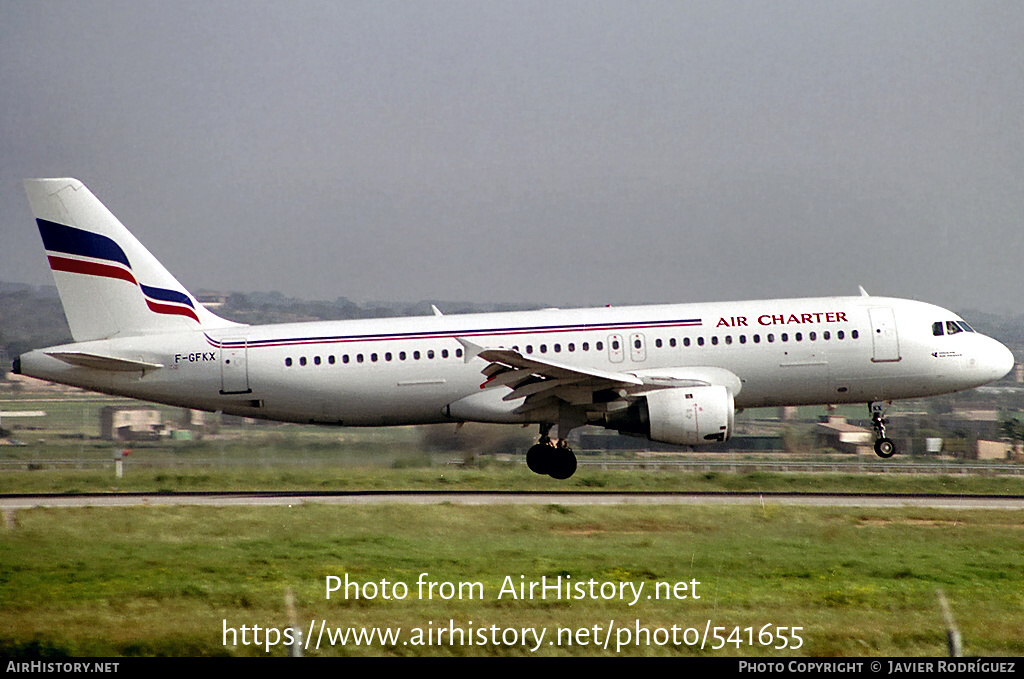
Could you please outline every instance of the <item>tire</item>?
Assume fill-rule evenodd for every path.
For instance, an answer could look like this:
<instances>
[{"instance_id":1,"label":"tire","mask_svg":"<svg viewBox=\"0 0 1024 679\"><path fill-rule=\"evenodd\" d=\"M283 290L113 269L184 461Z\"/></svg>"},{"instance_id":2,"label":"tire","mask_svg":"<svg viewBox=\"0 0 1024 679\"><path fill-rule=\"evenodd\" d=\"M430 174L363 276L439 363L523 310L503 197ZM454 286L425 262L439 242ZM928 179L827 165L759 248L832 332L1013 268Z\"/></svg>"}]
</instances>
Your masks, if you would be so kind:
<instances>
[{"instance_id":1,"label":"tire","mask_svg":"<svg viewBox=\"0 0 1024 679\"><path fill-rule=\"evenodd\" d=\"M874 445L874 450L878 456L884 459L890 458L895 454L896 450L894 442L888 438L879 438Z\"/></svg>"},{"instance_id":2,"label":"tire","mask_svg":"<svg viewBox=\"0 0 1024 679\"><path fill-rule=\"evenodd\" d=\"M555 450L551 446L544 444L534 444L528 451L526 455L526 460L528 468L534 473L542 475L546 475L550 472L551 462L550 458Z\"/></svg>"},{"instance_id":3,"label":"tire","mask_svg":"<svg viewBox=\"0 0 1024 679\"><path fill-rule=\"evenodd\" d=\"M557 448L553 450L551 462L551 469L547 472L551 477L557 480L565 480L571 477L577 469L577 461L575 456L571 449L565 448Z\"/></svg>"}]
</instances>

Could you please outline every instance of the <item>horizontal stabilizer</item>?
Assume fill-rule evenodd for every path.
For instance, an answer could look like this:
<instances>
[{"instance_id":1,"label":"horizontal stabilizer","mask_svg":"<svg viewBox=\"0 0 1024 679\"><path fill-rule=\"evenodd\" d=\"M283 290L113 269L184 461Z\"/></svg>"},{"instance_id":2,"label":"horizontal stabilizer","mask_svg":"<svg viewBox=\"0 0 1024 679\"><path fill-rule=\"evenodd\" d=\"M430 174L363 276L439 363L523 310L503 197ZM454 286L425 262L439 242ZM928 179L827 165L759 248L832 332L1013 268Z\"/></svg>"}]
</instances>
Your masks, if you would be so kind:
<instances>
[{"instance_id":1,"label":"horizontal stabilizer","mask_svg":"<svg viewBox=\"0 0 1024 679\"><path fill-rule=\"evenodd\" d=\"M83 352L63 351L59 352L45 352L50 356L72 365L105 371L124 372L143 372L160 369L164 365L142 361L118 358Z\"/></svg>"}]
</instances>

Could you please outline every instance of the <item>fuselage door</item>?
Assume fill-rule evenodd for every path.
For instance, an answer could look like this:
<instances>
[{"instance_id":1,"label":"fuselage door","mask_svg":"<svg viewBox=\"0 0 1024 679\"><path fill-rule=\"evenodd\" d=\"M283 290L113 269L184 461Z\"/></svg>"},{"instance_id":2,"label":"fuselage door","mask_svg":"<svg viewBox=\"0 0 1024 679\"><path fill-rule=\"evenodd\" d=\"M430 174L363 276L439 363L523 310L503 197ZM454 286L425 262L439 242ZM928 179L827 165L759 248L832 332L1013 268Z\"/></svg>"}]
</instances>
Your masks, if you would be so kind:
<instances>
[{"instance_id":1,"label":"fuselage door","mask_svg":"<svg viewBox=\"0 0 1024 679\"><path fill-rule=\"evenodd\" d=\"M895 318L892 308L886 307L878 307L868 309L872 328L873 352L873 362L881 362L897 361L901 359Z\"/></svg>"},{"instance_id":2,"label":"fuselage door","mask_svg":"<svg viewBox=\"0 0 1024 679\"><path fill-rule=\"evenodd\" d=\"M220 394L251 393L248 381L247 362L247 340L243 338L228 338L221 341L220 361L222 382Z\"/></svg>"},{"instance_id":3,"label":"fuselage door","mask_svg":"<svg viewBox=\"0 0 1024 679\"><path fill-rule=\"evenodd\" d=\"M614 363L622 362L624 359L624 351L622 334L612 334L607 337L608 344L609 360Z\"/></svg>"}]
</instances>

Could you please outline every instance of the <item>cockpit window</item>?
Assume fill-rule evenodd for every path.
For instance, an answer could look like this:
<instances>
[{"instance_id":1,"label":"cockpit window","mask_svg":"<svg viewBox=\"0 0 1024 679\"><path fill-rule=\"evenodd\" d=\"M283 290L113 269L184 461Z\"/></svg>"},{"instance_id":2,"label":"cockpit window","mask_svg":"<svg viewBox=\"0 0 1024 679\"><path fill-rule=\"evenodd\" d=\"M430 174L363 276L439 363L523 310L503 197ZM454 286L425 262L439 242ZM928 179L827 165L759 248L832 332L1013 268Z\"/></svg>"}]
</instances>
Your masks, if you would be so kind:
<instances>
[{"instance_id":1,"label":"cockpit window","mask_svg":"<svg viewBox=\"0 0 1024 679\"><path fill-rule=\"evenodd\" d=\"M944 334L943 329L943 322L936 322L932 324L932 331L934 336L941 336Z\"/></svg>"},{"instance_id":2,"label":"cockpit window","mask_svg":"<svg viewBox=\"0 0 1024 679\"><path fill-rule=\"evenodd\" d=\"M975 331L970 325L963 321L957 321L958 325L968 332L975 332Z\"/></svg>"},{"instance_id":3,"label":"cockpit window","mask_svg":"<svg viewBox=\"0 0 1024 679\"><path fill-rule=\"evenodd\" d=\"M955 321L945 321L946 329L946 334L951 335L964 331Z\"/></svg>"}]
</instances>

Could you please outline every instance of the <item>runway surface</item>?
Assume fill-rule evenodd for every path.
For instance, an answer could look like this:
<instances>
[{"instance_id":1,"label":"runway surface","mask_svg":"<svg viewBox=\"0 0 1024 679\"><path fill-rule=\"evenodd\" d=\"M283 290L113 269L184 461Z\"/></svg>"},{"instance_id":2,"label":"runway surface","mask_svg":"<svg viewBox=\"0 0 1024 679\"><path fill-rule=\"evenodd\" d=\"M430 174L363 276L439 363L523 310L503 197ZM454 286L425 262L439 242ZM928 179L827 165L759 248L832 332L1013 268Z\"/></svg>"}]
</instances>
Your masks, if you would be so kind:
<instances>
[{"instance_id":1,"label":"runway surface","mask_svg":"<svg viewBox=\"0 0 1024 679\"><path fill-rule=\"evenodd\" d=\"M130 493L116 494L0 495L0 510L7 511L40 507L57 508L93 507L200 506L289 506L307 504L359 505L376 504L439 504L446 503L466 505L532 504L583 505L749 505L760 504L831 507L919 507L942 509L1024 509L1024 497L990 495L976 496L921 495L760 493L667 493L579 492L393 491L389 492L313 493L202 493L156 494Z\"/></svg>"}]
</instances>

